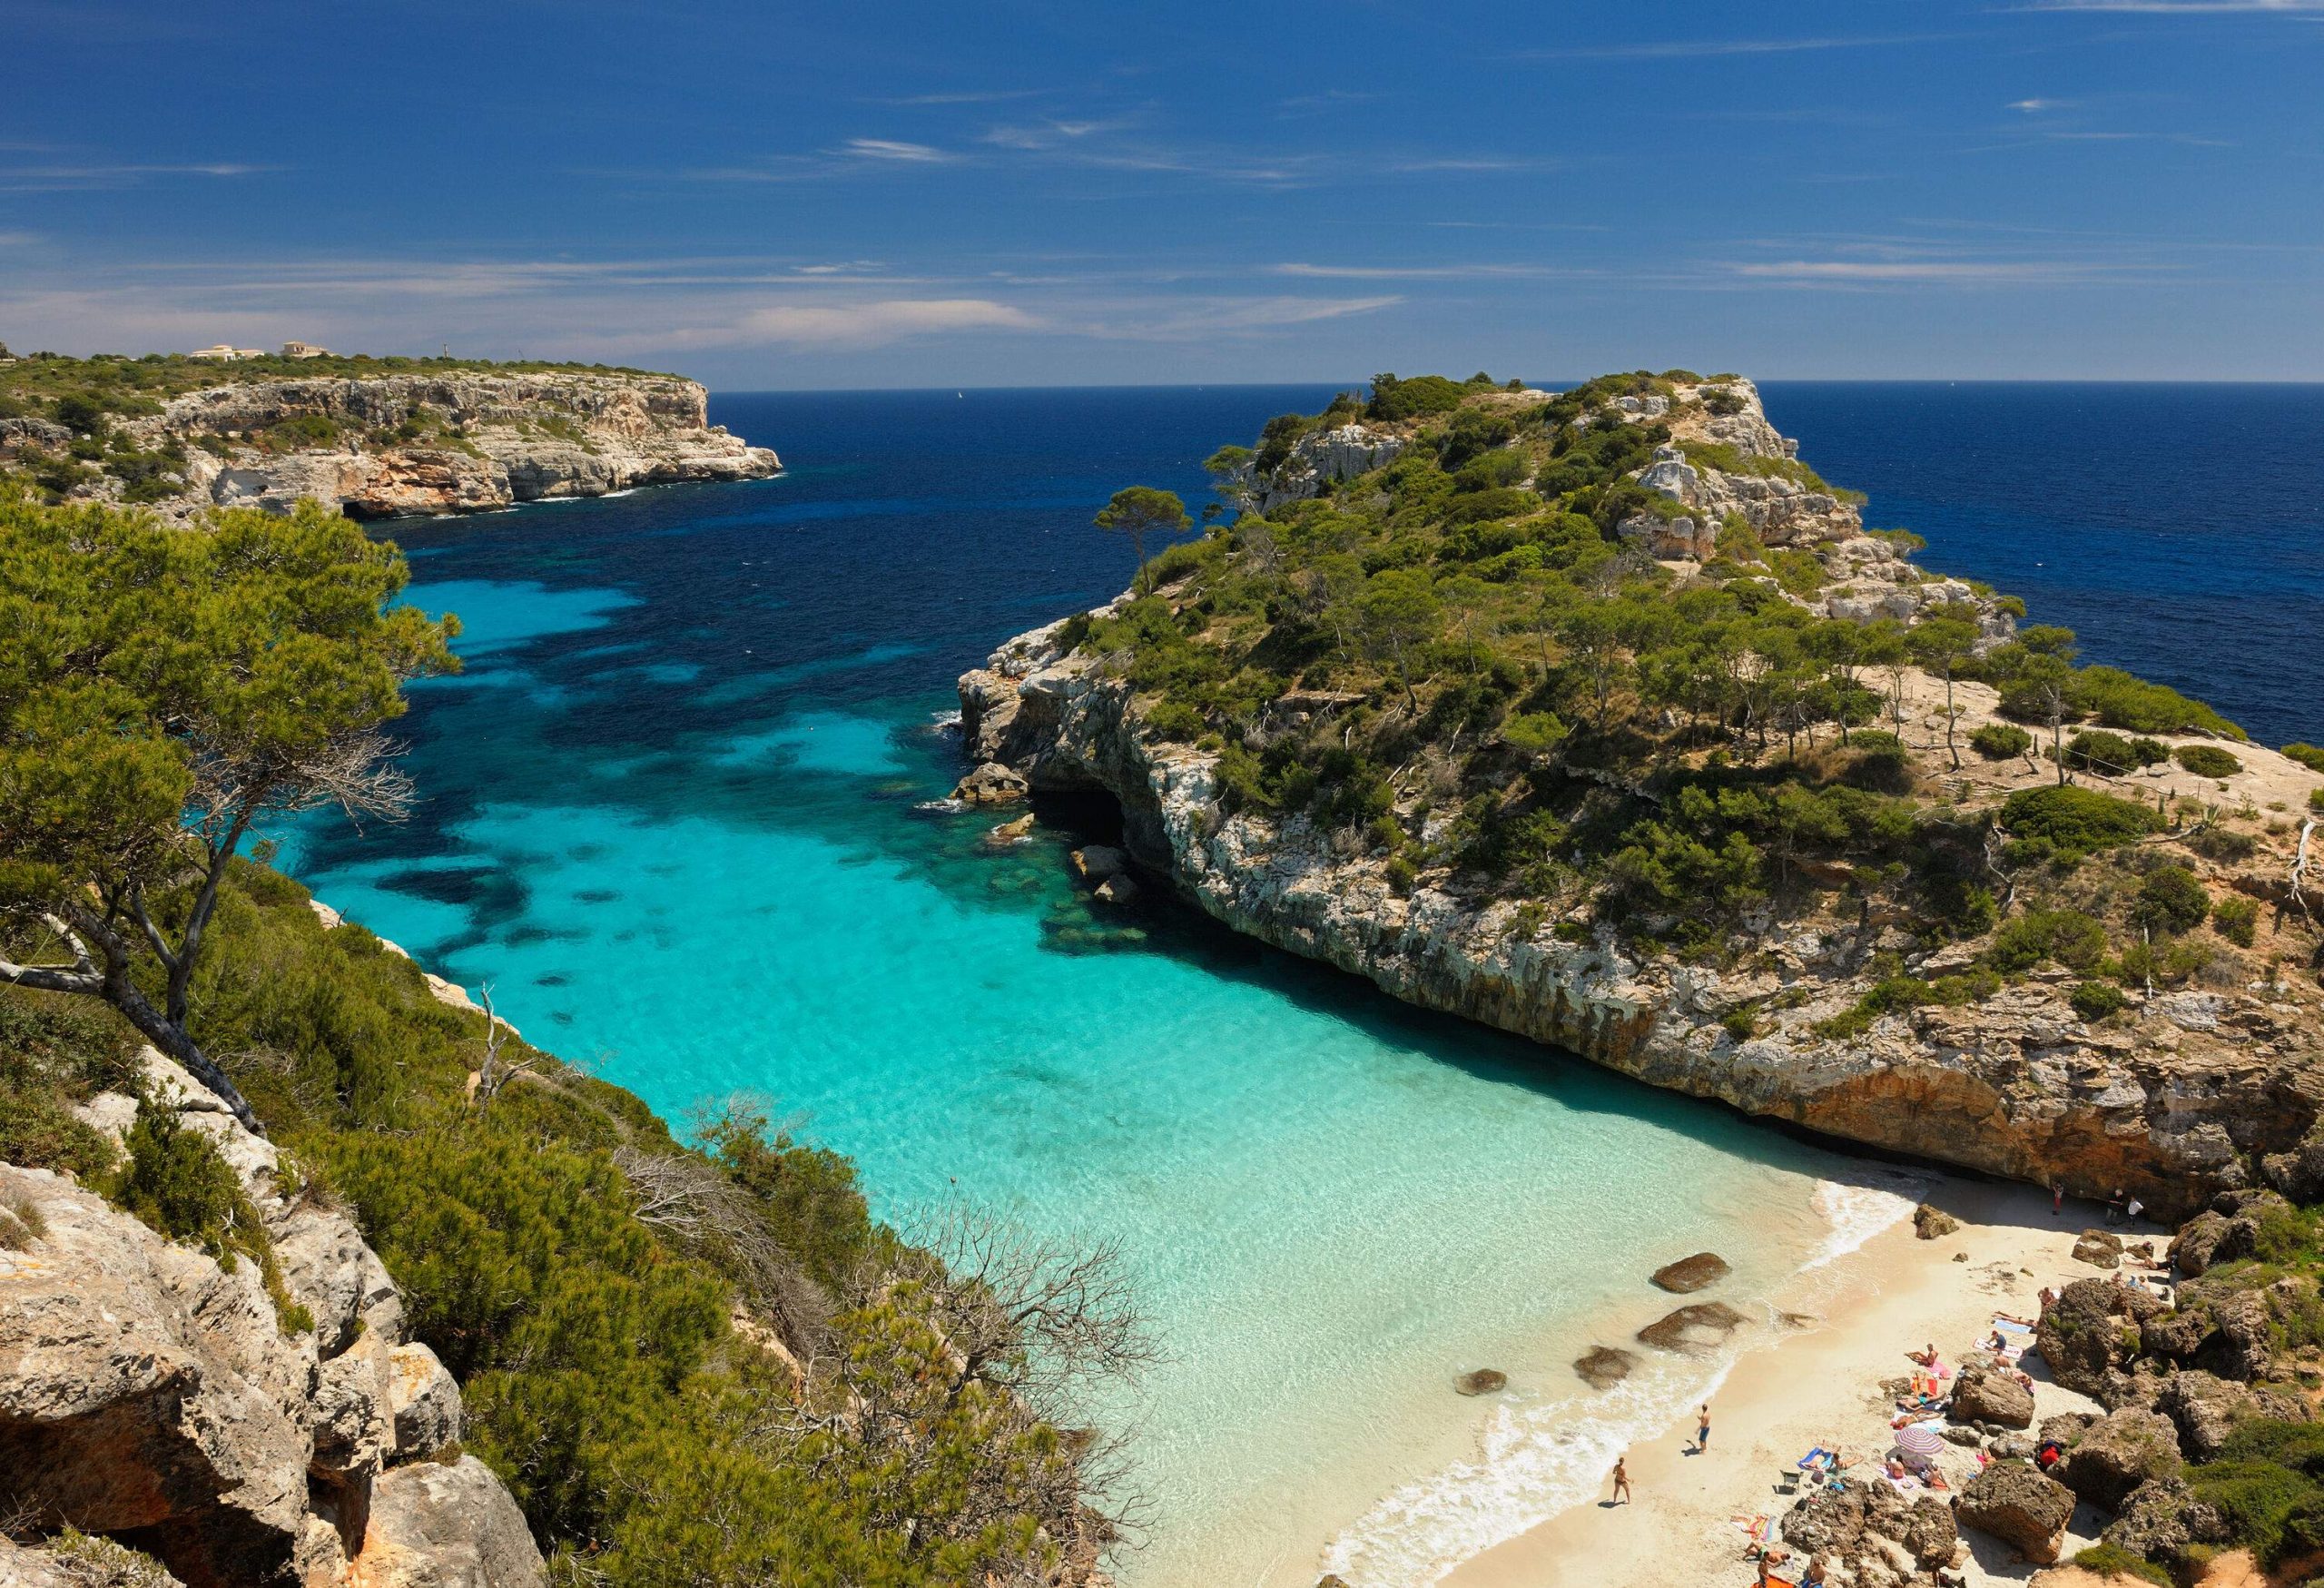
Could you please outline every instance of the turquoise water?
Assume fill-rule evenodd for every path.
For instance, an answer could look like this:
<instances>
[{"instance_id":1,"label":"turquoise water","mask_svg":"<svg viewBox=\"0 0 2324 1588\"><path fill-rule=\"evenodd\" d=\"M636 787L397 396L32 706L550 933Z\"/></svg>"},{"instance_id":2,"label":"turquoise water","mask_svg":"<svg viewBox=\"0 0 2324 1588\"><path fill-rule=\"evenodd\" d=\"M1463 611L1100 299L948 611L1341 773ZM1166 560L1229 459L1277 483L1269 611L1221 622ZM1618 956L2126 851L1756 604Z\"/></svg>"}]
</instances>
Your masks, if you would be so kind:
<instances>
[{"instance_id":1,"label":"turquoise water","mask_svg":"<svg viewBox=\"0 0 2324 1588\"><path fill-rule=\"evenodd\" d=\"M425 804L412 823L359 834L321 824L296 835L288 862L322 897L496 1001L530 1039L637 1090L666 1115L733 1090L761 1091L857 1163L878 1210L905 1223L959 1198L1050 1233L1118 1241L1168 1358L1137 1386L1093 1396L1091 1415L1128 1437L1150 1524L1121 1573L1136 1588L1312 1580L1324 1559L1364 1585L1416 1583L1593 1487L1610 1451L1700 1390L1718 1364L1665 1364L1603 1400L1581 1389L1566 1365L1592 1338L1619 1339L1669 1305L1641 1281L1661 1261L1709 1247L1738 1263L1737 1295L1761 1295L1833 1244L1834 1220L1892 1215L1893 1198L1815 1199L1844 1161L1715 1109L1650 1091L1544 1050L1405 1009L1354 982L1163 908L1099 919L1067 879L1068 827L995 850L986 817L925 807L959 771L943 717L955 673L1010 631L1107 593L1119 553L1079 528L1095 481L1172 475L1257 418L1213 411L1221 399L1147 423L1149 456L1083 458L1088 482L1041 475L1056 462L930 419L775 482L543 507L461 523L395 525L420 575L412 599L463 616L466 675L421 686L406 727ZM1452 1395L1454 1374L1482 1365L1509 1371L1515 1394L1492 1405Z\"/></svg>"}]
</instances>

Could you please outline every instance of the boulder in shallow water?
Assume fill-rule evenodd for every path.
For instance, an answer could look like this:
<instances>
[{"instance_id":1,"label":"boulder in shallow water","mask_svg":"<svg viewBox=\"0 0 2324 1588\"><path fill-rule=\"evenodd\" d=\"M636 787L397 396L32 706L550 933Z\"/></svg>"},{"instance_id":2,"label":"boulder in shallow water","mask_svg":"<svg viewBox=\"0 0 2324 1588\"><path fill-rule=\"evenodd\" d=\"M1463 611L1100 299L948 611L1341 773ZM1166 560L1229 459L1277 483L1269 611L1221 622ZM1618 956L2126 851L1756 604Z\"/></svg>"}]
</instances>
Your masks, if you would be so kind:
<instances>
[{"instance_id":1,"label":"boulder in shallow water","mask_svg":"<svg viewBox=\"0 0 2324 1588\"><path fill-rule=\"evenodd\" d=\"M1717 1254L1706 1251L1695 1254L1665 1266L1651 1276L1650 1282L1659 1287L1672 1293L1689 1294L1709 1287L1726 1277L1731 1271L1730 1265Z\"/></svg>"},{"instance_id":2,"label":"boulder in shallow water","mask_svg":"<svg viewBox=\"0 0 2324 1588\"><path fill-rule=\"evenodd\" d=\"M1123 873L1128 867L1128 855L1120 849L1102 844L1090 844L1073 851L1070 859L1077 876L1093 886Z\"/></svg>"},{"instance_id":3,"label":"boulder in shallow water","mask_svg":"<svg viewBox=\"0 0 2324 1588\"><path fill-rule=\"evenodd\" d=\"M1508 1381L1505 1373L1487 1367L1462 1373L1454 1382L1456 1392L1464 1396L1474 1396L1496 1392L1505 1387Z\"/></svg>"},{"instance_id":4,"label":"boulder in shallow water","mask_svg":"<svg viewBox=\"0 0 2324 1588\"><path fill-rule=\"evenodd\" d=\"M1723 1302L1689 1304L1677 1309L1637 1332L1636 1339L1657 1349L1692 1355L1703 1355L1717 1350L1735 1329L1746 1321L1743 1314Z\"/></svg>"},{"instance_id":5,"label":"boulder in shallow water","mask_svg":"<svg viewBox=\"0 0 2324 1588\"><path fill-rule=\"evenodd\" d=\"M1602 1391L1612 1387L1627 1377L1636 1366L1638 1358L1635 1354L1620 1348L1597 1346L1574 1361L1573 1367L1578 1376L1593 1389Z\"/></svg>"},{"instance_id":6,"label":"boulder in shallow water","mask_svg":"<svg viewBox=\"0 0 2324 1588\"><path fill-rule=\"evenodd\" d=\"M1024 776L1000 763L988 762L979 765L960 780L951 796L967 804L1002 804L1017 802L1027 797L1029 787Z\"/></svg>"},{"instance_id":7,"label":"boulder in shallow water","mask_svg":"<svg viewBox=\"0 0 2324 1588\"><path fill-rule=\"evenodd\" d=\"M1109 904L1126 905L1135 901L1138 893L1138 888L1127 873L1108 878L1095 890L1094 897Z\"/></svg>"},{"instance_id":8,"label":"boulder in shallow water","mask_svg":"<svg viewBox=\"0 0 2324 1588\"><path fill-rule=\"evenodd\" d=\"M995 847L1009 846L1030 836L1035 818L1029 814L1012 821L997 825L989 831L985 841Z\"/></svg>"}]
</instances>

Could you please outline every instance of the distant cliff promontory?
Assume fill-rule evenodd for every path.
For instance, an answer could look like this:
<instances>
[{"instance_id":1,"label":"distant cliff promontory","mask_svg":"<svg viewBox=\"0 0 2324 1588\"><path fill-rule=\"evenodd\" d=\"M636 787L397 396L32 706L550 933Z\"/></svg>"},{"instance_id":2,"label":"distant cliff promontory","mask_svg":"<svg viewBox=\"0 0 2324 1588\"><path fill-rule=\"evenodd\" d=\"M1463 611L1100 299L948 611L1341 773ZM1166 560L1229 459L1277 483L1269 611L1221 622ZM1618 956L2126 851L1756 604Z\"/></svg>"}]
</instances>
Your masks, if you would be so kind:
<instances>
[{"instance_id":1,"label":"distant cliff promontory","mask_svg":"<svg viewBox=\"0 0 2324 1588\"><path fill-rule=\"evenodd\" d=\"M72 360L38 356L0 369L0 468L29 475L48 499L142 503L174 518L218 506L285 509L305 497L359 518L484 510L544 498L597 496L648 484L764 478L782 471L778 455L707 423L705 388L676 376L608 368L429 360L330 359L324 372L185 360Z\"/></svg>"}]
</instances>

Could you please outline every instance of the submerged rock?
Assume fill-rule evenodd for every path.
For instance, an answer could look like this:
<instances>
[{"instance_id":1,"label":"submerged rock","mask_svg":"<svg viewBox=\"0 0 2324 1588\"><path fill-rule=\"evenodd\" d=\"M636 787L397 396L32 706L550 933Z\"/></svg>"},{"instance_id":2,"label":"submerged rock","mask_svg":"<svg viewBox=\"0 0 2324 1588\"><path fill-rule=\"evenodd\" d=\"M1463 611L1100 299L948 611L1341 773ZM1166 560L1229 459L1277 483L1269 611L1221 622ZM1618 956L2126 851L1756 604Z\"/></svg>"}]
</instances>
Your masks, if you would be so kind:
<instances>
[{"instance_id":1,"label":"submerged rock","mask_svg":"<svg viewBox=\"0 0 2324 1588\"><path fill-rule=\"evenodd\" d=\"M1497 1369L1482 1368L1463 1373L1455 1381L1454 1386L1457 1393L1464 1396L1474 1396L1496 1392L1505 1387L1508 1382L1506 1375Z\"/></svg>"},{"instance_id":2,"label":"submerged rock","mask_svg":"<svg viewBox=\"0 0 2324 1588\"><path fill-rule=\"evenodd\" d=\"M1070 858L1076 874L1079 879L1094 885L1123 873L1129 863L1123 850L1107 845L1090 844L1073 851Z\"/></svg>"},{"instance_id":3,"label":"submerged rock","mask_svg":"<svg viewBox=\"0 0 2324 1588\"><path fill-rule=\"evenodd\" d=\"M1730 1264L1715 1253L1705 1251L1683 1258L1658 1269L1650 1277L1650 1283L1666 1291L1680 1294L1692 1293L1707 1287L1728 1277L1731 1270Z\"/></svg>"},{"instance_id":4,"label":"submerged rock","mask_svg":"<svg viewBox=\"0 0 2324 1588\"><path fill-rule=\"evenodd\" d=\"M1626 1378L1635 1367L1639 1359L1635 1354L1617 1347L1595 1346L1571 1365L1578 1376L1593 1389L1602 1391L1612 1387Z\"/></svg>"},{"instance_id":5,"label":"submerged rock","mask_svg":"<svg viewBox=\"0 0 2324 1588\"><path fill-rule=\"evenodd\" d=\"M1657 1349L1691 1355L1704 1355L1715 1350L1747 1320L1742 1313L1722 1302L1694 1303L1678 1308L1638 1331L1636 1339Z\"/></svg>"}]
</instances>

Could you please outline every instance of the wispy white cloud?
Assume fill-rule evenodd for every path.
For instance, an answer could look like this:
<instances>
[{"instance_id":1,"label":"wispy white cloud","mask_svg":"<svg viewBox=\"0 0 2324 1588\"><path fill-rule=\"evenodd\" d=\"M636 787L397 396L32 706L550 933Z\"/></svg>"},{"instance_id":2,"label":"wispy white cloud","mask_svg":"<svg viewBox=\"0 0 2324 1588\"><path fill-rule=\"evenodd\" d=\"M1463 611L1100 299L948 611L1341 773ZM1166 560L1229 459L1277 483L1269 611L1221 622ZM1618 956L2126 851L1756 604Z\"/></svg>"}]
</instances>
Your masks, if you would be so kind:
<instances>
[{"instance_id":1,"label":"wispy white cloud","mask_svg":"<svg viewBox=\"0 0 2324 1588\"><path fill-rule=\"evenodd\" d=\"M1938 41L1963 36L1957 34L1910 34L1869 35L1834 35L1792 38L1675 40L1600 46L1577 46L1519 52L1516 58L1531 60L1656 60L1757 55L1876 47Z\"/></svg>"},{"instance_id":2,"label":"wispy white cloud","mask_svg":"<svg viewBox=\"0 0 2324 1588\"><path fill-rule=\"evenodd\" d=\"M2152 268L2070 259L2019 260L1999 259L1806 259L1731 262L1723 267L1728 274L1748 280L1802 285L1816 284L1894 285L1933 284L1972 286L2089 284L2100 281L2118 281L2150 271Z\"/></svg>"},{"instance_id":3,"label":"wispy white cloud","mask_svg":"<svg viewBox=\"0 0 2324 1588\"><path fill-rule=\"evenodd\" d=\"M899 106L928 107L1000 103L1039 97L1049 91L1037 89L943 92L886 98L872 102Z\"/></svg>"},{"instance_id":4,"label":"wispy white cloud","mask_svg":"<svg viewBox=\"0 0 2324 1588\"><path fill-rule=\"evenodd\" d=\"M1405 301L1401 294L1344 299L1322 299L1295 296L1224 297L1190 300L1161 300L1127 304L1101 311L1080 327L1086 333L1115 340L1165 341L1256 335L1297 326L1377 312Z\"/></svg>"},{"instance_id":5,"label":"wispy white cloud","mask_svg":"<svg viewBox=\"0 0 2324 1588\"><path fill-rule=\"evenodd\" d=\"M1272 274L1312 279L1426 281L1475 279L1528 279L1563 273L1543 266L1518 263L1465 263L1446 265L1374 266L1327 264L1291 261L1268 266Z\"/></svg>"},{"instance_id":6,"label":"wispy white cloud","mask_svg":"<svg viewBox=\"0 0 2324 1588\"><path fill-rule=\"evenodd\" d=\"M848 139L837 153L842 156L869 161L916 163L938 163L950 161L958 157L946 151L927 144L896 140L858 137Z\"/></svg>"},{"instance_id":7,"label":"wispy white cloud","mask_svg":"<svg viewBox=\"0 0 2324 1588\"><path fill-rule=\"evenodd\" d=\"M2009 103L2005 108L2028 114L2040 113L2070 107L2073 102L2049 98L2033 97Z\"/></svg>"},{"instance_id":8,"label":"wispy white cloud","mask_svg":"<svg viewBox=\"0 0 2324 1588\"><path fill-rule=\"evenodd\" d=\"M855 347L880 345L910 337L967 331L1029 331L1042 329L1042 321L1023 310L986 298L882 300L842 303L795 302L770 305L746 312L735 324L734 340Z\"/></svg>"},{"instance_id":9,"label":"wispy white cloud","mask_svg":"<svg viewBox=\"0 0 2324 1588\"><path fill-rule=\"evenodd\" d=\"M30 192L127 187L148 180L183 177L216 179L239 178L282 169L279 166L233 162L186 163L52 163L0 166L0 192Z\"/></svg>"},{"instance_id":10,"label":"wispy white cloud","mask_svg":"<svg viewBox=\"0 0 2324 1588\"><path fill-rule=\"evenodd\" d=\"M1384 168L1397 173L1492 173L1547 170L1564 163L1551 157L1482 154L1472 155L1420 156L1389 159Z\"/></svg>"}]
</instances>

